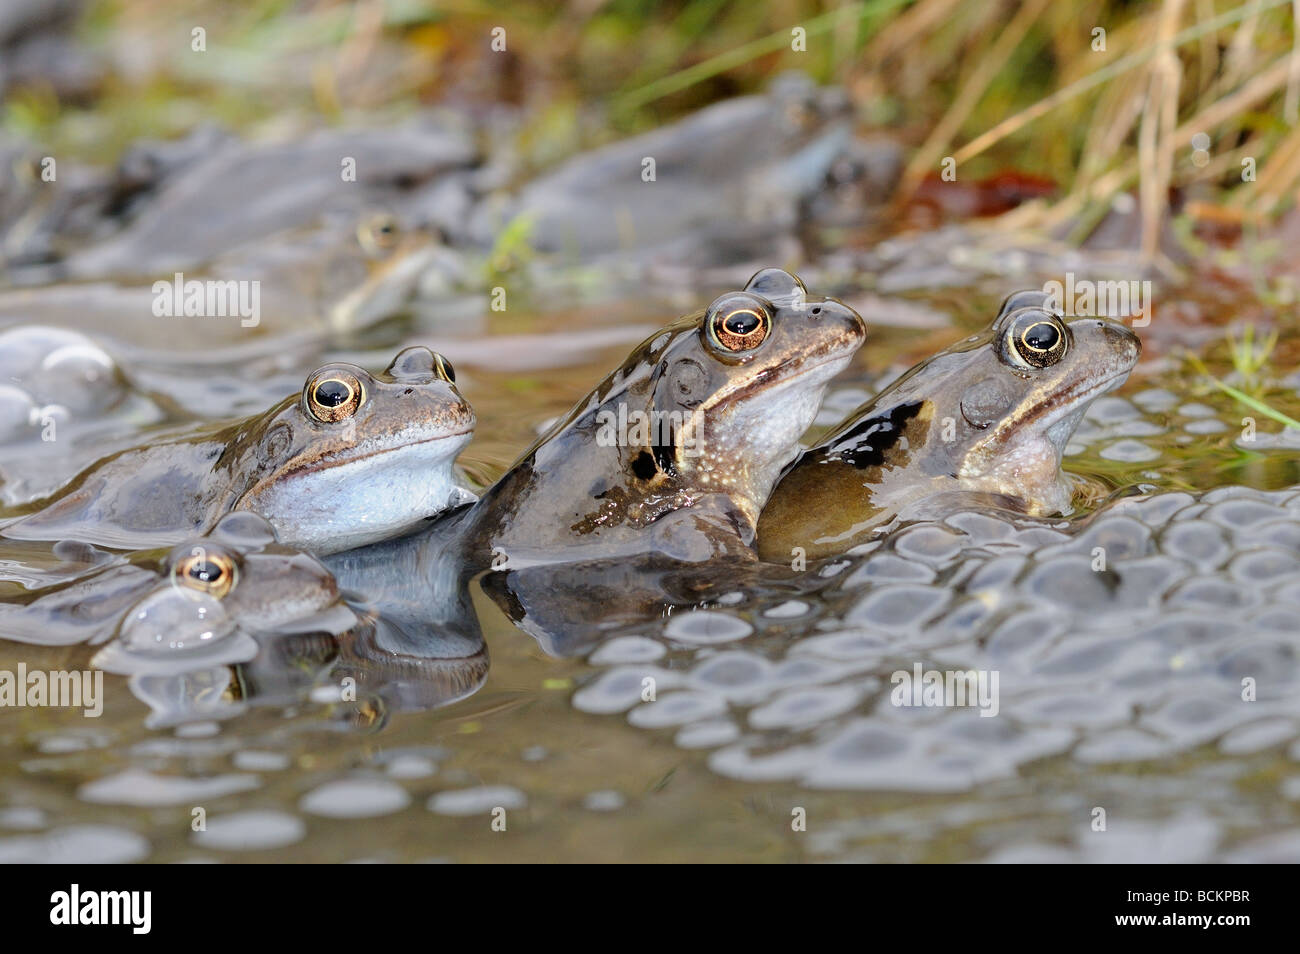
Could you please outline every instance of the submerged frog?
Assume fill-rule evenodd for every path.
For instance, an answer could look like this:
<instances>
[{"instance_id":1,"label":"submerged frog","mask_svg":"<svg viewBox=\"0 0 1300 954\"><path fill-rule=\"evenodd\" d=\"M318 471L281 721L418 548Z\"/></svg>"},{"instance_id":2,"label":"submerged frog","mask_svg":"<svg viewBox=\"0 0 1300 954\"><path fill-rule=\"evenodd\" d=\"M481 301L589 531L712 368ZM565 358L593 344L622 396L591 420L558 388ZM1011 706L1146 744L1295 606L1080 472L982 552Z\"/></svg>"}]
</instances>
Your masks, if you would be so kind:
<instances>
[{"instance_id":1,"label":"submerged frog","mask_svg":"<svg viewBox=\"0 0 1300 954\"><path fill-rule=\"evenodd\" d=\"M207 535L193 537L169 550L138 551L125 561L108 565L69 583L45 587L0 603L0 637L37 645L104 644L91 662L99 668L125 673L166 671L246 661L258 653L254 635L282 631L343 633L359 622L341 602L335 579L315 558L277 543L271 525L255 513L241 512L225 515Z\"/></svg>"},{"instance_id":2,"label":"submerged frog","mask_svg":"<svg viewBox=\"0 0 1300 954\"><path fill-rule=\"evenodd\" d=\"M124 230L108 240L70 255L63 264L65 276L80 279L135 276L168 277L173 270L194 269L230 249L286 230L312 225L328 215L357 214L366 209L409 202L415 190L436 190L443 176L470 169L478 158L471 140L459 130L409 126L387 130L325 130L293 141L277 143L233 143L214 150L204 161L193 163L167 183Z\"/></svg>"},{"instance_id":3,"label":"submerged frog","mask_svg":"<svg viewBox=\"0 0 1300 954\"><path fill-rule=\"evenodd\" d=\"M27 513L3 527L2 535L23 540L72 540L130 550L176 543L209 529L230 510L253 510L268 519L286 545L326 554L404 533L431 516L473 497L457 485L452 464L470 439L476 418L457 390L449 362L423 347L401 351L383 374L375 376L349 364L329 364L309 376L301 394L286 399L263 414L189 436L122 451L88 468L57 494L26 506Z\"/></svg>"},{"instance_id":4,"label":"submerged frog","mask_svg":"<svg viewBox=\"0 0 1300 954\"><path fill-rule=\"evenodd\" d=\"M111 282L69 283L0 290L0 325L31 324L80 331L111 342L115 351L132 364L167 367L182 363L234 363L266 356L268 336L285 352L312 355L333 337L363 330L387 318L412 310L417 303L437 321L439 307L426 304L460 285L462 263L441 241L436 231L408 223L379 207L357 215L338 216L306 229L287 230L227 252L211 262L201 280L173 273L154 276L159 281L118 284Z\"/></svg>"},{"instance_id":5,"label":"submerged frog","mask_svg":"<svg viewBox=\"0 0 1300 954\"><path fill-rule=\"evenodd\" d=\"M771 267L755 274L743 291L722 295L704 311L684 318L648 339L612 374L534 444L471 510L464 533L471 564L517 565L655 551L671 559L695 561L748 551L760 511L779 473L797 451L797 441L815 417L830 378L847 366L865 338L865 325L855 311L835 300L809 296L799 278Z\"/></svg>"},{"instance_id":6,"label":"submerged frog","mask_svg":"<svg viewBox=\"0 0 1300 954\"><path fill-rule=\"evenodd\" d=\"M1141 351L1138 337L1120 323L1092 318L1064 319L1042 292L1026 291L1008 297L989 331L966 339L918 365L856 411L817 446L804 452L775 489L758 525L759 548L762 558L785 563L799 547L811 558L836 554L867 540L900 515L915 515L918 507L937 499L986 499L1035 515L1067 514L1071 509L1072 486L1060 469L1064 448L1093 399L1125 382Z\"/></svg>"},{"instance_id":7,"label":"submerged frog","mask_svg":"<svg viewBox=\"0 0 1300 954\"><path fill-rule=\"evenodd\" d=\"M606 258L615 253L655 251L660 258L689 263L751 261L771 256L775 241L798 223L800 203L823 186L827 173L849 142L849 103L841 90L817 88L806 75L790 74L780 77L766 94L736 98L709 107L676 124L578 156L528 185L505 209L489 201L480 205L472 225L476 238L487 244L511 221L524 223L533 249L581 261Z\"/></svg>"}]
</instances>

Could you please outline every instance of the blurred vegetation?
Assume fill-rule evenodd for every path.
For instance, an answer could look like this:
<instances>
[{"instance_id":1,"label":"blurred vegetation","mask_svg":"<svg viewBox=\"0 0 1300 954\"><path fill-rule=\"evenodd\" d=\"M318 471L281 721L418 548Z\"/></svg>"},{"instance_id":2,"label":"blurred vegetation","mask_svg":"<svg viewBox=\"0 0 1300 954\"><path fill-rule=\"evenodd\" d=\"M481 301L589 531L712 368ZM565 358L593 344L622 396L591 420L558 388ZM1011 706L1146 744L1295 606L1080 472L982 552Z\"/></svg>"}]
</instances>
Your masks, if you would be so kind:
<instances>
[{"instance_id":1,"label":"blurred vegetation","mask_svg":"<svg viewBox=\"0 0 1300 954\"><path fill-rule=\"evenodd\" d=\"M1056 182L1057 195L1016 209L1016 225L1074 226L1076 239L1103 215L1116 195L1136 188L1148 228L1143 251L1154 256L1161 214L1172 187L1209 188L1214 214L1238 225L1265 220L1292 205L1300 179L1300 63L1290 0L987 0L864 0L860 2L577 0L548 4L478 0L244 0L90 0L81 33L109 64L99 95L90 102L66 103L41 87L18 90L4 104L3 125L74 153L108 160L138 136L174 136L201 121L216 121L250 133L299 123L384 121L437 103L484 115L503 104L524 107L518 142L527 161L541 166L582 148L658 124L711 101L763 87L776 72L795 68L848 89L863 125L889 127L913 149L903 191L913 190L951 156L967 181L1011 168ZM190 50L195 27L206 30L207 52ZM792 29L806 33L806 52L792 50ZM504 29L505 52L492 50L492 30ZM1243 160L1253 165L1256 181L1243 183Z\"/></svg>"}]
</instances>

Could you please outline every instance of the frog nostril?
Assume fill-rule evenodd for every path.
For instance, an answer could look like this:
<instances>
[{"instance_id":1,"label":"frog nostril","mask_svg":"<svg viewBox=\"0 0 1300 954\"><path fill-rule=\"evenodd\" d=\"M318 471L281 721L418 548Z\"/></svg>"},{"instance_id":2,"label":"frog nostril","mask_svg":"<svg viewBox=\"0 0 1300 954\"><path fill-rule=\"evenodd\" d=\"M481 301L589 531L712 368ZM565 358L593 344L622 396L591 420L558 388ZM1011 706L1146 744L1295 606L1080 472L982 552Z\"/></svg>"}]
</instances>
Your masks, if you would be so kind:
<instances>
[{"instance_id":1,"label":"frog nostril","mask_svg":"<svg viewBox=\"0 0 1300 954\"><path fill-rule=\"evenodd\" d=\"M810 311L810 315L814 317L820 316L822 312L822 306L813 306Z\"/></svg>"}]
</instances>

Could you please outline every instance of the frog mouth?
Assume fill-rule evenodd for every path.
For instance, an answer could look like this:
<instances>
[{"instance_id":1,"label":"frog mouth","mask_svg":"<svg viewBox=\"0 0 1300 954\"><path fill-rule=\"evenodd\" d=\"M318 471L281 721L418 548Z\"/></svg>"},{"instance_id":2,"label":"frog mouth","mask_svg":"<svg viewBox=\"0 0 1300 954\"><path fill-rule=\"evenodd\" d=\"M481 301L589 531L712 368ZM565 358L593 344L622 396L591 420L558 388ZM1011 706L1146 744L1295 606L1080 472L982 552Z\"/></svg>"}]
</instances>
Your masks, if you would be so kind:
<instances>
[{"instance_id":1,"label":"frog mouth","mask_svg":"<svg viewBox=\"0 0 1300 954\"><path fill-rule=\"evenodd\" d=\"M1079 383L1056 395L1049 401L1041 405L1036 419L1052 424L1069 416L1071 411L1085 412L1091 402L1101 395L1119 387L1129 376L1131 369L1122 369L1102 378Z\"/></svg>"},{"instance_id":2,"label":"frog mouth","mask_svg":"<svg viewBox=\"0 0 1300 954\"><path fill-rule=\"evenodd\" d=\"M824 374L827 380L844 367L852 358L856 350L853 340L847 336L844 340L828 344L812 352L791 358L762 372L741 387L718 396L711 404L712 409L720 409L744 400L759 391L769 394L782 390L816 375L833 365L840 365Z\"/></svg>"},{"instance_id":3,"label":"frog mouth","mask_svg":"<svg viewBox=\"0 0 1300 954\"><path fill-rule=\"evenodd\" d=\"M336 467L367 461L386 455L399 455L412 448L452 441L459 438L472 436L475 424L471 423L463 429L417 440L403 442L394 446L383 447L360 454L349 454L346 450L332 454L324 455L314 463L294 470L295 474L309 474Z\"/></svg>"},{"instance_id":4,"label":"frog mouth","mask_svg":"<svg viewBox=\"0 0 1300 954\"><path fill-rule=\"evenodd\" d=\"M309 463L291 464L271 475L260 480L245 492L244 497L255 498L279 486L297 485L302 480L341 469L363 468L377 459L392 455L396 461L409 455L410 450L450 441L454 452L445 456L445 464L450 468L456 456L473 434L474 426L472 422L462 429L396 445L383 447L358 454L355 447L323 455Z\"/></svg>"},{"instance_id":5,"label":"frog mouth","mask_svg":"<svg viewBox=\"0 0 1300 954\"><path fill-rule=\"evenodd\" d=\"M1056 392L1034 406L1027 414L1006 420L998 429L998 433L994 440L1003 445L1013 444L1025 435L1027 429L1034 434L1042 434L1060 455L1091 403L1099 396L1120 386L1131 372L1131 368L1123 368L1103 377L1081 381L1062 391Z\"/></svg>"}]
</instances>

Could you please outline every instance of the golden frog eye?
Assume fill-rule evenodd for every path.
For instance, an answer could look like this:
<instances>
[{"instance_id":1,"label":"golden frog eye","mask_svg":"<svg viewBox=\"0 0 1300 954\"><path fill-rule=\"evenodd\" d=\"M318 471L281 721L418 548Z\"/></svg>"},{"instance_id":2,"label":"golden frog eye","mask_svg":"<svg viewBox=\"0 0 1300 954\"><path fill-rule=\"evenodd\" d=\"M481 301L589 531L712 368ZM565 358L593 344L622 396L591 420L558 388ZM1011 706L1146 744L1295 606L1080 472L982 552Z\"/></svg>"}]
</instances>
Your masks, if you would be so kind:
<instances>
[{"instance_id":1,"label":"golden frog eye","mask_svg":"<svg viewBox=\"0 0 1300 954\"><path fill-rule=\"evenodd\" d=\"M305 391L305 404L311 416L322 423L336 423L352 417L364 401L364 387L356 375L343 369L325 369L308 381Z\"/></svg>"},{"instance_id":2,"label":"golden frog eye","mask_svg":"<svg viewBox=\"0 0 1300 954\"><path fill-rule=\"evenodd\" d=\"M765 305L754 296L741 294L725 296L714 302L706 316L706 328L710 341L722 350L732 353L738 353L750 351L760 346L769 334L771 327L771 317Z\"/></svg>"},{"instance_id":3,"label":"golden frog eye","mask_svg":"<svg viewBox=\"0 0 1300 954\"><path fill-rule=\"evenodd\" d=\"M173 580L183 586L206 593L220 599L230 592L236 581L236 563L227 553L196 546L190 553L176 562L172 570Z\"/></svg>"},{"instance_id":4,"label":"golden frog eye","mask_svg":"<svg viewBox=\"0 0 1300 954\"><path fill-rule=\"evenodd\" d=\"M1007 334L1013 352L1023 363L1035 368L1044 368L1059 362L1066 354L1068 338L1064 325L1056 316L1039 309L1028 309L1025 314L1016 319L1009 328Z\"/></svg>"},{"instance_id":5,"label":"golden frog eye","mask_svg":"<svg viewBox=\"0 0 1300 954\"><path fill-rule=\"evenodd\" d=\"M451 362L441 355L435 352L434 355L434 367L439 376L450 383L455 383L456 379L455 370Z\"/></svg>"},{"instance_id":6,"label":"golden frog eye","mask_svg":"<svg viewBox=\"0 0 1300 954\"><path fill-rule=\"evenodd\" d=\"M365 253L372 257L378 257L395 247L399 242L401 235L400 225L394 216L385 213L381 213L368 217L359 224L357 232L358 239Z\"/></svg>"}]
</instances>

